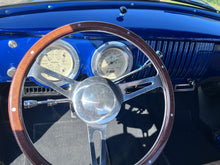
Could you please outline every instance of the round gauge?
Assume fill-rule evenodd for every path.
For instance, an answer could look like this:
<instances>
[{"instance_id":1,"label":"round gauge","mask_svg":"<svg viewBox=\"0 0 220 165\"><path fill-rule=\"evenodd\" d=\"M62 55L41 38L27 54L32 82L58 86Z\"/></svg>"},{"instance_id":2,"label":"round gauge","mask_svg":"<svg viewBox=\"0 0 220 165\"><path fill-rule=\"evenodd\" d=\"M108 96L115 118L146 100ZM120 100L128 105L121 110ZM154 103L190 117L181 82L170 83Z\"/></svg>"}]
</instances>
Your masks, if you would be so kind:
<instances>
[{"instance_id":1,"label":"round gauge","mask_svg":"<svg viewBox=\"0 0 220 165\"><path fill-rule=\"evenodd\" d=\"M76 75L79 69L79 58L77 53L75 49L68 43L62 40L58 40L50 45L46 48L44 50L39 56L37 60L38 64L43 67L60 74L67 77L72 78L74 78ZM64 85L66 83L59 80L58 79L44 73L42 73L42 77L43 76L47 79L54 82L55 83L60 86Z\"/></svg>"},{"instance_id":2,"label":"round gauge","mask_svg":"<svg viewBox=\"0 0 220 165\"><path fill-rule=\"evenodd\" d=\"M108 42L99 47L95 52L92 58L92 70L94 75L104 77L113 80L127 73L131 70L133 59L132 53L126 45L120 42L114 41L110 42Z\"/></svg>"}]
</instances>

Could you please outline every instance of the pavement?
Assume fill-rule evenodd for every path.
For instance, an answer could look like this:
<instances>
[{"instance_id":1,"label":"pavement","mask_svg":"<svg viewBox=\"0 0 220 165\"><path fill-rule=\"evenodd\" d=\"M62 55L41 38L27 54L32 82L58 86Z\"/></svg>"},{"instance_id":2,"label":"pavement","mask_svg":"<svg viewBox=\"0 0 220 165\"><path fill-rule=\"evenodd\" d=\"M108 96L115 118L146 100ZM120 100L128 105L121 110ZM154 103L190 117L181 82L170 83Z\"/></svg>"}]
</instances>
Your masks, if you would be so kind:
<instances>
[{"instance_id":1,"label":"pavement","mask_svg":"<svg viewBox=\"0 0 220 165\"><path fill-rule=\"evenodd\" d=\"M0 0L0 6L3 6L11 4L15 4L19 3L28 2L28 0Z\"/></svg>"}]
</instances>

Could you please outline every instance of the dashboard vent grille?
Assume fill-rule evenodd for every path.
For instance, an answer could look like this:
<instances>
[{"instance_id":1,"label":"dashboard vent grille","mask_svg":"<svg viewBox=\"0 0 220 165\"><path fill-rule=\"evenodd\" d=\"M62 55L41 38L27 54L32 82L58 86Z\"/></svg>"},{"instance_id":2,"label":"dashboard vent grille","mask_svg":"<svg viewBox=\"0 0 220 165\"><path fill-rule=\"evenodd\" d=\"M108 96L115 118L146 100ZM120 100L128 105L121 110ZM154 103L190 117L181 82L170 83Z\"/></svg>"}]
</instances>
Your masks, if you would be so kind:
<instances>
[{"instance_id":1,"label":"dashboard vent grille","mask_svg":"<svg viewBox=\"0 0 220 165\"><path fill-rule=\"evenodd\" d=\"M162 52L164 56L163 55L162 59L172 79L173 78L177 78L181 79L188 78L198 78L204 75L205 72L210 59L213 53L214 47L214 43L206 42L183 41L178 41L156 40L147 40L146 42L156 51L158 50ZM147 59L147 58L141 51L137 50L136 55L134 58L134 69L140 67ZM156 74L156 70L152 67L150 67L146 69L133 76L132 78L138 78L138 79Z\"/></svg>"},{"instance_id":2,"label":"dashboard vent grille","mask_svg":"<svg viewBox=\"0 0 220 165\"><path fill-rule=\"evenodd\" d=\"M55 91L49 88L47 88L39 86L24 86L23 96L26 97L31 97L46 96L57 96L60 94Z\"/></svg>"}]
</instances>

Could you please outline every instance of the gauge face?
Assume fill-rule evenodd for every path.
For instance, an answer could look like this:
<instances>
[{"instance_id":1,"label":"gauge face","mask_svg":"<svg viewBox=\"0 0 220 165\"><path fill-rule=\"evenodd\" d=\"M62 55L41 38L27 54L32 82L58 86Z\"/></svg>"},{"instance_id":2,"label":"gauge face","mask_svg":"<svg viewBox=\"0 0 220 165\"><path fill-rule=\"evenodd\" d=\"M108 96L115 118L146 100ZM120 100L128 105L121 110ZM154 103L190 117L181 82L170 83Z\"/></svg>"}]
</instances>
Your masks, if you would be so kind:
<instances>
[{"instance_id":1,"label":"gauge face","mask_svg":"<svg viewBox=\"0 0 220 165\"><path fill-rule=\"evenodd\" d=\"M92 68L94 75L95 75L107 78L113 80L123 75L131 70L132 62L132 54L131 52L126 45L120 42L112 41L114 42L110 42L106 43L98 48L94 54L92 60Z\"/></svg>"},{"instance_id":2,"label":"gauge face","mask_svg":"<svg viewBox=\"0 0 220 165\"><path fill-rule=\"evenodd\" d=\"M79 58L77 53L75 49L68 43L62 40L58 40L44 49L37 59L37 63L41 66L45 68L60 74L62 75L73 79L76 75L79 69ZM51 81L52 81L58 85L61 86L65 84L65 82L63 82L54 77L51 76L45 73L42 73L42 76Z\"/></svg>"},{"instance_id":3,"label":"gauge face","mask_svg":"<svg viewBox=\"0 0 220 165\"><path fill-rule=\"evenodd\" d=\"M62 48L52 47L48 47L42 55L41 59L40 59L39 63L41 66L53 71L60 74L68 77L72 71L74 67L74 62L70 53L66 50ZM46 74L43 74L44 77L51 81L57 81L59 80L55 78Z\"/></svg>"},{"instance_id":4,"label":"gauge face","mask_svg":"<svg viewBox=\"0 0 220 165\"><path fill-rule=\"evenodd\" d=\"M117 48L110 48L103 52L103 53L99 60L98 73L99 71L100 75L109 79L115 79L120 76L124 74L126 72L128 64L128 56L124 56L124 52L121 49Z\"/></svg>"}]
</instances>

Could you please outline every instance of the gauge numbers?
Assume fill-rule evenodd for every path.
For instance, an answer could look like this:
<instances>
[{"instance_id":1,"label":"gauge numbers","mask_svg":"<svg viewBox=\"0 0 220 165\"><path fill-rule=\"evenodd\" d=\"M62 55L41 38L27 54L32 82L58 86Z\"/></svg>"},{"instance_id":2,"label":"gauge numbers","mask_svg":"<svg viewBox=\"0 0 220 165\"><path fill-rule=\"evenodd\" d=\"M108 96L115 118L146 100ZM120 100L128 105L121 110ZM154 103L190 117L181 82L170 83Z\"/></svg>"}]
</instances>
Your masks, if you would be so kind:
<instances>
[{"instance_id":1,"label":"gauge numbers","mask_svg":"<svg viewBox=\"0 0 220 165\"><path fill-rule=\"evenodd\" d=\"M92 68L94 75L95 75L107 78L113 80L123 75L131 70L132 62L133 60L131 51L130 51L126 45L120 42L113 41L111 42L106 43L98 48L95 52L92 59Z\"/></svg>"},{"instance_id":2,"label":"gauge numbers","mask_svg":"<svg viewBox=\"0 0 220 165\"><path fill-rule=\"evenodd\" d=\"M69 52L64 49L60 48L52 47L51 48L47 48L41 59L39 63L41 66L53 71L60 74L68 77L70 74L72 70L73 67L74 69L74 64L72 58L72 57ZM46 74L43 74L44 77L51 81L57 81L59 80L55 78Z\"/></svg>"},{"instance_id":3,"label":"gauge numbers","mask_svg":"<svg viewBox=\"0 0 220 165\"><path fill-rule=\"evenodd\" d=\"M98 67L98 71L102 76L107 78L110 79L115 79L120 76L124 74L126 72L128 64L128 56L125 56L123 55L124 53L121 49L117 48L110 48L103 52L103 53L99 60L100 60L99 66Z\"/></svg>"},{"instance_id":4,"label":"gauge numbers","mask_svg":"<svg viewBox=\"0 0 220 165\"><path fill-rule=\"evenodd\" d=\"M48 46L39 56L37 60L37 61L40 65L41 66L45 68L70 78L74 78L76 75L79 69L79 58L77 53L73 47L69 44L66 42L62 40L59 40ZM44 73L42 73L42 76L51 81L61 86L65 84L65 83L59 80L58 79Z\"/></svg>"}]
</instances>

